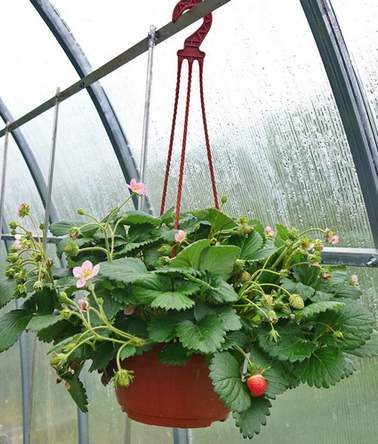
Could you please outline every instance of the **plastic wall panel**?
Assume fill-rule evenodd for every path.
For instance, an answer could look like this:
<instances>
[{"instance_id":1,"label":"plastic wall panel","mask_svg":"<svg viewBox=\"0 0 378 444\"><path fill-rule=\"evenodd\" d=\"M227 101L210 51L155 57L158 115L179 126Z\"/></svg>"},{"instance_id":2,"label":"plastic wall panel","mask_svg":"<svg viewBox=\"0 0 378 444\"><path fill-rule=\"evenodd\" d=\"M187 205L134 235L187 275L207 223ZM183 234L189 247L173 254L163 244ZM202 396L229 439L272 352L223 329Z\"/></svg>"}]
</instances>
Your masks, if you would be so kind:
<instances>
[{"instance_id":1,"label":"plastic wall panel","mask_svg":"<svg viewBox=\"0 0 378 444\"><path fill-rule=\"evenodd\" d=\"M114 206L128 195L127 186L112 147L95 109L86 91L84 91L60 104L53 190L53 201L58 210L60 217L74 219L76 209L81 207L101 217L108 209ZM52 130L54 110L50 110L23 126L24 134L28 141L47 181L51 147Z\"/></svg>"},{"instance_id":2,"label":"plastic wall panel","mask_svg":"<svg viewBox=\"0 0 378 444\"><path fill-rule=\"evenodd\" d=\"M340 0L333 0L332 3L335 9L336 14L349 50L354 60L355 66L360 76L370 105L374 116L376 125L378 126L378 19L378 3L374 0L361 0L357 3Z\"/></svg>"},{"instance_id":3,"label":"plastic wall panel","mask_svg":"<svg viewBox=\"0 0 378 444\"><path fill-rule=\"evenodd\" d=\"M0 30L0 40L2 44L2 49L0 79L0 95L16 119L55 94L57 86L65 87L77 80L78 76L46 26L33 7L28 1L21 0L1 1L0 11L2 19Z\"/></svg>"},{"instance_id":4,"label":"plastic wall panel","mask_svg":"<svg viewBox=\"0 0 378 444\"><path fill-rule=\"evenodd\" d=\"M300 5L296 0L277 2L270 0L264 2L235 0L214 13L213 27L203 46L208 55L205 67L205 84L210 131L220 192L229 195L228 211L236 214L242 212L261 217L265 223L282 222L303 227L314 225L337 227L345 246L373 246L361 192L347 141L318 51ZM152 4L146 0L134 3L114 1L106 5L94 4L89 18L86 7L58 0L56 4L91 60L100 63L122 51L145 36L143 30L147 22L159 26L169 21L175 3L167 0ZM158 209L169 137L176 75L176 50L182 47L184 38L191 33L188 29L156 48L151 114L152 118L148 167L148 182L154 207ZM125 128L136 156L139 155L143 116L146 57L140 57L102 81ZM201 123L199 102L194 81L185 183L184 208L212 205ZM178 136L174 158L173 176L177 176L180 138ZM174 203L177 181L173 179L168 201ZM181 110L179 117L179 129L183 118ZM98 26L98 32L94 38L94 29Z\"/></svg>"}]
</instances>

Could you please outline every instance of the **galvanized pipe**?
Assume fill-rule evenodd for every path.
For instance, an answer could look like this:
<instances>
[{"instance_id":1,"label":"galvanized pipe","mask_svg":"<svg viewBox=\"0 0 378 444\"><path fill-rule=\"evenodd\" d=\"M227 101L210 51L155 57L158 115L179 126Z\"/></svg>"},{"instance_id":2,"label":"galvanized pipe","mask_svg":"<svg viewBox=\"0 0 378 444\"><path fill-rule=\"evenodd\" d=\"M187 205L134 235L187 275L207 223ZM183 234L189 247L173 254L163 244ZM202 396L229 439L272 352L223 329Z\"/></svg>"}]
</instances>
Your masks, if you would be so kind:
<instances>
[{"instance_id":1,"label":"galvanized pipe","mask_svg":"<svg viewBox=\"0 0 378 444\"><path fill-rule=\"evenodd\" d=\"M7 122L6 129L6 130L4 142L3 161L2 168L1 187L0 194L0 220L3 220L4 212L5 193L6 183L7 164L8 156L9 133L8 128L8 124Z\"/></svg>"}]
</instances>

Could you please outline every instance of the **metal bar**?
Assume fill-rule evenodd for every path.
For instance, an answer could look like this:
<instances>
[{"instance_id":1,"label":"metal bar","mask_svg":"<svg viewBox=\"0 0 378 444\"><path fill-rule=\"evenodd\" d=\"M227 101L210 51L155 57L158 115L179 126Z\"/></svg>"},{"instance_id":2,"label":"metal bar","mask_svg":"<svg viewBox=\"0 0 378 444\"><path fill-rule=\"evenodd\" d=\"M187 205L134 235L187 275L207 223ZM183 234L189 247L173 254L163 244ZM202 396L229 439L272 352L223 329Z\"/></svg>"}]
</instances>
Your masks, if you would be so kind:
<instances>
[{"instance_id":1,"label":"metal bar","mask_svg":"<svg viewBox=\"0 0 378 444\"><path fill-rule=\"evenodd\" d=\"M89 417L88 413L81 412L79 408L77 408L77 412L78 434L78 444L88 444L90 443L89 438Z\"/></svg>"},{"instance_id":2,"label":"metal bar","mask_svg":"<svg viewBox=\"0 0 378 444\"><path fill-rule=\"evenodd\" d=\"M192 444L192 440L191 431L187 429L183 429L175 428L173 430L173 444Z\"/></svg>"},{"instance_id":3,"label":"metal bar","mask_svg":"<svg viewBox=\"0 0 378 444\"><path fill-rule=\"evenodd\" d=\"M47 187L41 170L38 164L28 143L19 128L12 131L12 136L22 156L31 175L39 195L44 206L46 205ZM10 122L14 120L12 115L0 97L0 117L6 122ZM53 222L58 220L57 212L54 206L51 204L50 211L50 221Z\"/></svg>"},{"instance_id":4,"label":"metal bar","mask_svg":"<svg viewBox=\"0 0 378 444\"><path fill-rule=\"evenodd\" d=\"M47 243L53 244L57 244L64 238L59 237L51 236L47 236ZM10 234L5 233L0 235L0 239L6 241L13 241L15 240L15 236ZM38 240L38 238L37 236L33 236L34 240Z\"/></svg>"},{"instance_id":5,"label":"metal bar","mask_svg":"<svg viewBox=\"0 0 378 444\"><path fill-rule=\"evenodd\" d=\"M320 53L338 108L349 144L363 195L375 245L378 249L378 133L369 108L365 93L354 68L338 22L330 0L301 0L301 3Z\"/></svg>"},{"instance_id":6,"label":"metal bar","mask_svg":"<svg viewBox=\"0 0 378 444\"><path fill-rule=\"evenodd\" d=\"M48 182L47 193L47 198L45 210L45 214L43 230L43 249L46 250L47 240L48 227L49 217L52 199L52 194L53 180L55 165L56 146L59 111L59 100L60 88L57 88L56 94L54 118L50 157L49 168Z\"/></svg>"},{"instance_id":7,"label":"metal bar","mask_svg":"<svg viewBox=\"0 0 378 444\"><path fill-rule=\"evenodd\" d=\"M115 153L126 182L129 183L131 179L139 177L139 172L131 149L128 140L109 99L99 82L96 82L87 88L88 93L95 107L111 143ZM92 68L88 60L68 26L59 14L59 13L49 0L29 0L48 27L68 58L78 74L82 78L91 73ZM148 197L144 202L149 210L151 206ZM136 208L138 201L138 197L134 197L133 202Z\"/></svg>"},{"instance_id":8,"label":"metal bar","mask_svg":"<svg viewBox=\"0 0 378 444\"><path fill-rule=\"evenodd\" d=\"M156 27L151 25L149 35L149 46L148 53L147 72L146 81L145 104L143 125L142 142L141 154L140 163L140 181L145 182L146 163L147 159L148 149L148 143L149 127L150 115L151 95L152 87L153 65L153 60L156 36ZM144 195L139 199L138 206L139 211L145 209L145 197Z\"/></svg>"},{"instance_id":9,"label":"metal bar","mask_svg":"<svg viewBox=\"0 0 378 444\"><path fill-rule=\"evenodd\" d=\"M322 263L333 265L343 265L361 267L378 267L378 249L358 248L338 248L334 247L332 248L325 248L322 253Z\"/></svg>"},{"instance_id":10,"label":"metal bar","mask_svg":"<svg viewBox=\"0 0 378 444\"><path fill-rule=\"evenodd\" d=\"M61 102L76 94L117 69L133 60L142 54L148 51L149 38L147 37L135 45L92 72L79 81L73 84L61 92L59 100ZM205 0L197 6L181 16L175 23L171 22L159 29L156 34L156 45L160 44L206 15L224 5L232 0ZM54 96L26 114L10 124L8 129L11 131L30 121L32 119L55 106L56 97ZM4 136L5 132L5 127L0 132L0 137Z\"/></svg>"},{"instance_id":11,"label":"metal bar","mask_svg":"<svg viewBox=\"0 0 378 444\"><path fill-rule=\"evenodd\" d=\"M0 196L0 220L4 219L3 218L4 208L5 197L6 179L7 167L8 151L9 135L8 128L8 124L6 127L6 132L4 142L3 160L2 169L1 185Z\"/></svg>"}]
</instances>

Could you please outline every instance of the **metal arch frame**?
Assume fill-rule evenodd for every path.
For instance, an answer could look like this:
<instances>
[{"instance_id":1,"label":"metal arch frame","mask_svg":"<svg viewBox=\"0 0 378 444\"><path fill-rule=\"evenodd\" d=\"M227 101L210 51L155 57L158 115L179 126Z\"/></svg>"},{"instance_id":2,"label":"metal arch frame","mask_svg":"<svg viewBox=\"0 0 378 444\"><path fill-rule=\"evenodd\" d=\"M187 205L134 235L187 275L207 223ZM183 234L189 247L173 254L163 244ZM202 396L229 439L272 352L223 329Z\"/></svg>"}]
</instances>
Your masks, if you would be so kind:
<instances>
[{"instance_id":1,"label":"metal arch frame","mask_svg":"<svg viewBox=\"0 0 378 444\"><path fill-rule=\"evenodd\" d=\"M41 170L27 141L19 127L10 132L25 162L30 173L44 207L46 206L47 194L47 187ZM0 97L0 116L4 122L13 122L13 116ZM58 220L56 208L52 205L50 209L50 219L52 222Z\"/></svg>"},{"instance_id":2,"label":"metal arch frame","mask_svg":"<svg viewBox=\"0 0 378 444\"><path fill-rule=\"evenodd\" d=\"M122 171L124 177L127 183L133 178L139 177L139 172L128 141L124 131L107 95L100 83L95 83L87 87L88 93L95 107L111 143ZM57 10L49 0L29 0L52 33L65 53L81 79L82 79L92 72L92 68L86 56L68 26L62 18ZM150 211L151 206L147 198L145 198L146 206ZM138 198L133 196L134 205L138 205Z\"/></svg>"},{"instance_id":3,"label":"metal arch frame","mask_svg":"<svg viewBox=\"0 0 378 444\"><path fill-rule=\"evenodd\" d=\"M363 87L355 70L332 5L331 0L300 0L305 14L317 46L328 77L344 128L356 169L366 208L375 245L378 249L378 134Z\"/></svg>"}]
</instances>

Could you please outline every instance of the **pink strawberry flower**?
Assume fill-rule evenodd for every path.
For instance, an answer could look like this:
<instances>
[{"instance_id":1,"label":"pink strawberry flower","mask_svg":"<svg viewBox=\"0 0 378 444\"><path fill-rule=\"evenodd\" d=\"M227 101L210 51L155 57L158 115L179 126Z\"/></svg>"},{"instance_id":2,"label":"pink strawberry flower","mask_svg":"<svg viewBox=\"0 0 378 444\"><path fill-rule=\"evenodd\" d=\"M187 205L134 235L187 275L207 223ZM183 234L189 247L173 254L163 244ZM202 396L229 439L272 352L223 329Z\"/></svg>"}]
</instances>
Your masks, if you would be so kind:
<instances>
[{"instance_id":1,"label":"pink strawberry flower","mask_svg":"<svg viewBox=\"0 0 378 444\"><path fill-rule=\"evenodd\" d=\"M81 288L85 286L86 285L88 280L96 276L98 273L100 269L100 265L98 264L94 266L93 265L91 261L87 260L86 261L85 260L80 268L80 266L74 267L73 272L74 277L78 279L79 280L75 283L77 288Z\"/></svg>"},{"instance_id":2,"label":"pink strawberry flower","mask_svg":"<svg viewBox=\"0 0 378 444\"><path fill-rule=\"evenodd\" d=\"M177 230L175 234L175 241L179 243L181 243L185 241L187 236L185 231L183 230Z\"/></svg>"},{"instance_id":3,"label":"pink strawberry flower","mask_svg":"<svg viewBox=\"0 0 378 444\"><path fill-rule=\"evenodd\" d=\"M81 312L87 312L89 308L89 304L88 300L84 299L80 299L78 302L79 307Z\"/></svg>"},{"instance_id":4,"label":"pink strawberry flower","mask_svg":"<svg viewBox=\"0 0 378 444\"><path fill-rule=\"evenodd\" d=\"M333 235L330 240L330 243L334 246L338 244L340 240L340 237L337 235Z\"/></svg>"},{"instance_id":5,"label":"pink strawberry flower","mask_svg":"<svg viewBox=\"0 0 378 444\"><path fill-rule=\"evenodd\" d=\"M267 226L264 231L265 231L266 236L271 237L273 237L275 233L275 232L271 226Z\"/></svg>"},{"instance_id":6,"label":"pink strawberry flower","mask_svg":"<svg viewBox=\"0 0 378 444\"><path fill-rule=\"evenodd\" d=\"M128 188L134 193L140 196L146 195L147 194L147 190L145 184L142 182L136 182L138 181L134 178L132 179L131 180L129 185L128 183Z\"/></svg>"},{"instance_id":7,"label":"pink strawberry flower","mask_svg":"<svg viewBox=\"0 0 378 444\"><path fill-rule=\"evenodd\" d=\"M22 245L21 241L22 237L20 234L16 234L15 236L15 240L13 244L13 247L17 250L18 250L22 249Z\"/></svg>"}]
</instances>

